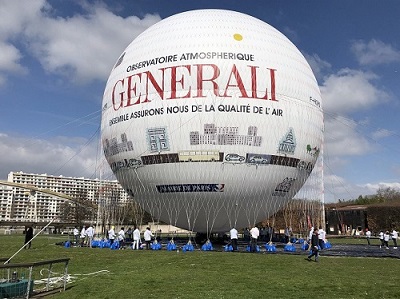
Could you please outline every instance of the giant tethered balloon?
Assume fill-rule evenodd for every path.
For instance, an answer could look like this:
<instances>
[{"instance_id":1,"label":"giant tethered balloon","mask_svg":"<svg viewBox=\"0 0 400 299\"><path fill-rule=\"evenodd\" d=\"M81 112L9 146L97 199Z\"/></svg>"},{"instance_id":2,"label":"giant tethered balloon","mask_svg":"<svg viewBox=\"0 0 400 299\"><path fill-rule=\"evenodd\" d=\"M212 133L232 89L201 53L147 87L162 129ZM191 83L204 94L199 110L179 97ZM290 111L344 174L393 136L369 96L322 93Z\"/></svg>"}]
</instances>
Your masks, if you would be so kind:
<instances>
[{"instance_id":1,"label":"giant tethered balloon","mask_svg":"<svg viewBox=\"0 0 400 299\"><path fill-rule=\"evenodd\" d=\"M117 179L139 204L157 220L198 232L223 232L234 226L241 228L251 226L273 214L293 197L303 185L313 168L323 143L323 118L320 93L316 79L305 58L292 42L276 29L261 20L238 12L223 10L194 10L171 16L150 27L131 42L117 60L111 72L104 92L101 131L104 153Z\"/></svg>"}]
</instances>

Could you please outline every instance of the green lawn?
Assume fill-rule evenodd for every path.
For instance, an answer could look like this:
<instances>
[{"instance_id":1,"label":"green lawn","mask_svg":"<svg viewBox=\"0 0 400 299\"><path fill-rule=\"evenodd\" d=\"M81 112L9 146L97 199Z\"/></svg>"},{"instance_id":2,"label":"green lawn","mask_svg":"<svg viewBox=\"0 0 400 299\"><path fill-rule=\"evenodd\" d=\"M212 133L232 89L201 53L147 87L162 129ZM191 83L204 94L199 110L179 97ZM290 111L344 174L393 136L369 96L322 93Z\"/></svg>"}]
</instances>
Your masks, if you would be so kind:
<instances>
[{"instance_id":1,"label":"green lawn","mask_svg":"<svg viewBox=\"0 0 400 299\"><path fill-rule=\"evenodd\" d=\"M321 257L319 263L304 261L305 255L216 252L195 252L141 251L79 248L65 248L54 244L64 238L51 236L41 236L33 241L33 249L23 250L13 259L13 263L38 261L42 260L67 257L71 258L68 271L74 277L68 285L67 291L51 296L50 298L217 298L360 298L400 298L399 280L400 276L400 259L381 258ZM0 257L9 257L18 250L23 242L23 236L0 236ZM103 270L109 270L95 275L82 275L96 272ZM355 240L361 244L365 244L365 240ZM332 245L337 240L331 240ZM355 242L352 238L348 242Z\"/></svg>"}]
</instances>

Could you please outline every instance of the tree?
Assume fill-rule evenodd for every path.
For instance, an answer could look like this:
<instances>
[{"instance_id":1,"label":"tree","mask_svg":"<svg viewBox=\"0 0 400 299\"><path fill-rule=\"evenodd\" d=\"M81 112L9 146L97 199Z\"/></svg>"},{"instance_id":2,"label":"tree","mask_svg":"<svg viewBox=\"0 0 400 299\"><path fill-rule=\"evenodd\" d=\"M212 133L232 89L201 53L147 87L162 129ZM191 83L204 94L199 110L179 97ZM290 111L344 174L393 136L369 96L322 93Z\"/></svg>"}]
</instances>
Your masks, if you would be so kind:
<instances>
[{"instance_id":1,"label":"tree","mask_svg":"<svg viewBox=\"0 0 400 299\"><path fill-rule=\"evenodd\" d=\"M83 224L94 220L95 212L92 203L87 200L87 193L83 190L78 190L75 197L74 196L74 201L64 201L60 206L60 215L61 219L67 222L75 223L80 226L84 225Z\"/></svg>"}]
</instances>

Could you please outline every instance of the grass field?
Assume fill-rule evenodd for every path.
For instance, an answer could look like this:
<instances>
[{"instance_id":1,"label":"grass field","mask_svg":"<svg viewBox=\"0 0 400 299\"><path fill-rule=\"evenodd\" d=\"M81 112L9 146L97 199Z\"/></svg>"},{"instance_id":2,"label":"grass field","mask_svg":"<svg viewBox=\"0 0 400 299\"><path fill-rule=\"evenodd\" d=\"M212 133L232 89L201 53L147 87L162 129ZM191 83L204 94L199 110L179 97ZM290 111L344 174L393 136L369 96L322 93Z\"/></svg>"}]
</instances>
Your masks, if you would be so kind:
<instances>
[{"instance_id":1,"label":"grass field","mask_svg":"<svg viewBox=\"0 0 400 299\"><path fill-rule=\"evenodd\" d=\"M55 245L55 243L64 240L62 236L46 235L35 239L31 250L22 250L12 261L13 263L28 262L67 257L71 258L68 271L74 278L68 285L67 291L53 295L49 298L215 298L377 298L400 298L400 260L391 258L362 258L321 256L319 263L304 261L305 255L257 253L205 252L198 251L188 252L113 250L107 249L71 248ZM0 257L9 257L17 251L23 243L23 236L0 236ZM96 272L102 270L108 270L92 276L77 275ZM364 240L347 239L348 242L364 242ZM336 240L330 242L335 245ZM346 239L341 239L342 244Z\"/></svg>"}]
</instances>

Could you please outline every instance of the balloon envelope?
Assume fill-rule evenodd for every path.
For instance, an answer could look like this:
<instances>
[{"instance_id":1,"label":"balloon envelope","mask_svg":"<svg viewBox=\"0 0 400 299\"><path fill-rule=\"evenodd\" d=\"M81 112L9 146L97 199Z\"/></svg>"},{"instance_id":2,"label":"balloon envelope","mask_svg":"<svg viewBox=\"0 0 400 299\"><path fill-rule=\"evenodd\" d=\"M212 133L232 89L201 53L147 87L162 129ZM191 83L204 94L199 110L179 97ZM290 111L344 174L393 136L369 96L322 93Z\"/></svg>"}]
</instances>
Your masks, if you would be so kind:
<instances>
[{"instance_id":1,"label":"balloon envelope","mask_svg":"<svg viewBox=\"0 0 400 299\"><path fill-rule=\"evenodd\" d=\"M169 17L152 26L132 41L118 59L108 79L103 98L102 127L102 140L105 156L120 183L143 208L162 221L198 232L225 231L234 226L239 228L249 226L268 217L294 196L302 186L313 168L323 141L323 121L320 92L312 70L302 54L284 35L268 24L245 14L223 10L197 10L186 12Z\"/></svg>"}]
</instances>

